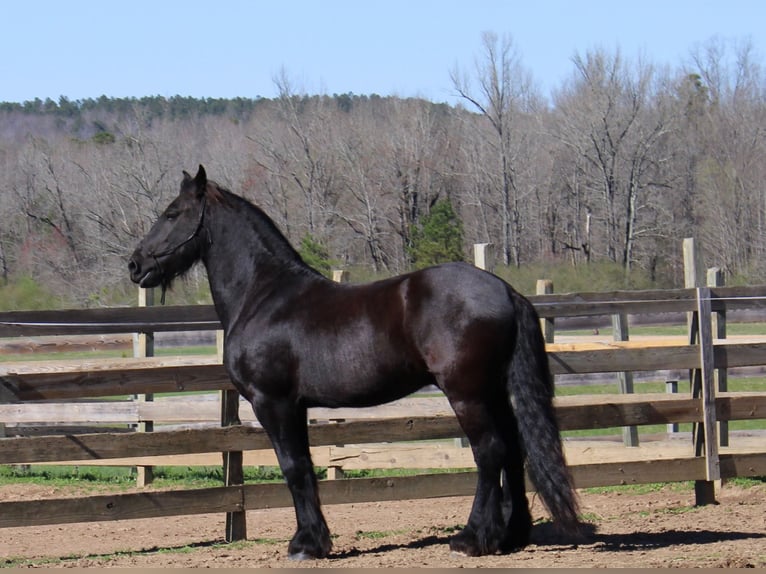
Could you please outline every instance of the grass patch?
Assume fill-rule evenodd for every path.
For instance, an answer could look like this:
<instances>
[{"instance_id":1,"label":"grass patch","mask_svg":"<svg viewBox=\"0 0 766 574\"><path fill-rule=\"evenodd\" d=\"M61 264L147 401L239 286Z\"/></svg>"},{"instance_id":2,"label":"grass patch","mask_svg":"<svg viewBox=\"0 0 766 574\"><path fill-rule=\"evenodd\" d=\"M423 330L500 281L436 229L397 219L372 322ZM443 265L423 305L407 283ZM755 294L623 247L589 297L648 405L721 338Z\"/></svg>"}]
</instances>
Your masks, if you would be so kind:
<instances>
[{"instance_id":1,"label":"grass patch","mask_svg":"<svg viewBox=\"0 0 766 574\"><path fill-rule=\"evenodd\" d=\"M610 494L614 493L637 494L645 494L667 490L678 492L690 491L694 489L694 481L680 481L682 482L664 483L652 483L628 485L623 485L599 487L594 487L582 489L583 492L593 494Z\"/></svg>"},{"instance_id":2,"label":"grass patch","mask_svg":"<svg viewBox=\"0 0 766 574\"><path fill-rule=\"evenodd\" d=\"M356 531L355 536L357 540L365 539L369 539L376 540L398 535L407 533L407 530L374 531L363 531L359 530L361 531Z\"/></svg>"},{"instance_id":3,"label":"grass patch","mask_svg":"<svg viewBox=\"0 0 766 574\"><path fill-rule=\"evenodd\" d=\"M136 479L135 467L80 466L36 465L1 465L0 470L0 484L35 484L56 487L107 487L113 490L126 489L135 485ZM221 486L223 482L222 467L189 467L155 466L154 471L154 486L161 488L203 488ZM245 483L270 483L283 481L283 475L278 467L245 467L244 472ZM326 469L317 469L319 474L326 473Z\"/></svg>"}]
</instances>

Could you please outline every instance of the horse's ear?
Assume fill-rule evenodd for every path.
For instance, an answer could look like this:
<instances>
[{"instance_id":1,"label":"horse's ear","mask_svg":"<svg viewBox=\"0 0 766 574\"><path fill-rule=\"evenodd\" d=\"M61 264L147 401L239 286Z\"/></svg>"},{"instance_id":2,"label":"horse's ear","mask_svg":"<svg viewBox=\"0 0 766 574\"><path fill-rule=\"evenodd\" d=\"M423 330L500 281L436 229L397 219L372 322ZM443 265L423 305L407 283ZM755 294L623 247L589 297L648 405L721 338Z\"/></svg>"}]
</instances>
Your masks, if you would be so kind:
<instances>
[{"instance_id":1,"label":"horse's ear","mask_svg":"<svg viewBox=\"0 0 766 574\"><path fill-rule=\"evenodd\" d=\"M192 180L192 177L187 171L183 170L183 181L184 183L188 182Z\"/></svg>"},{"instance_id":2,"label":"horse's ear","mask_svg":"<svg viewBox=\"0 0 766 574\"><path fill-rule=\"evenodd\" d=\"M198 198L199 197L205 194L207 187L207 178L206 173L204 167L200 164L196 175L194 180Z\"/></svg>"}]
</instances>

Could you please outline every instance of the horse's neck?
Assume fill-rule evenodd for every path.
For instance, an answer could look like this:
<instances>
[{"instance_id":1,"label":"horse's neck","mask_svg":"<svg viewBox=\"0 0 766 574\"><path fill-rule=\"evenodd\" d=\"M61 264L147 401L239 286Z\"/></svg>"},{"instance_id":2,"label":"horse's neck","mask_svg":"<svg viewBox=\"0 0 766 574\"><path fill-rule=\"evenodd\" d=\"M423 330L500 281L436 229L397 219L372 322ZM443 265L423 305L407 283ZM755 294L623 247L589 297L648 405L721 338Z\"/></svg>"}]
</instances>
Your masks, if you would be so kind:
<instances>
[{"instance_id":1,"label":"horse's neck","mask_svg":"<svg viewBox=\"0 0 766 574\"><path fill-rule=\"evenodd\" d=\"M220 206L210 216L217 219L210 225L211 235L203 260L206 267L212 295L217 312L225 330L235 321L246 305L257 304L258 299L275 290L275 283L299 279L306 274L301 272L302 263L290 256L291 247L286 250L287 254L274 254L274 247L286 239L276 236L255 217L243 211Z\"/></svg>"}]
</instances>

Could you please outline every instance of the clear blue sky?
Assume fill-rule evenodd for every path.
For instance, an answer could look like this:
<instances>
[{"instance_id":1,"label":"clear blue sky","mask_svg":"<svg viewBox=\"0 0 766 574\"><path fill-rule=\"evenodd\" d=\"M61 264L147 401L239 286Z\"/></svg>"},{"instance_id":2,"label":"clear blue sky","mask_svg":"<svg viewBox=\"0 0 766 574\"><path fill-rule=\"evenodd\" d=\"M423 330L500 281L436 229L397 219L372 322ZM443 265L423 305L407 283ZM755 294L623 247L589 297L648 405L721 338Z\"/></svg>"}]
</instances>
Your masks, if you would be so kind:
<instances>
[{"instance_id":1,"label":"clear blue sky","mask_svg":"<svg viewBox=\"0 0 766 574\"><path fill-rule=\"evenodd\" d=\"M209 97L275 97L275 78L283 68L297 92L420 96L435 101L454 101L449 73L455 65L468 70L480 53L482 31L510 36L545 95L572 73L572 55L596 48L619 49L627 59L642 53L655 63L677 66L687 59L691 49L715 36L727 40L751 40L760 61L766 62L766 1L760 0L427 0L130 0L0 0L0 101L22 102L36 98L137 97L151 95Z\"/></svg>"}]
</instances>

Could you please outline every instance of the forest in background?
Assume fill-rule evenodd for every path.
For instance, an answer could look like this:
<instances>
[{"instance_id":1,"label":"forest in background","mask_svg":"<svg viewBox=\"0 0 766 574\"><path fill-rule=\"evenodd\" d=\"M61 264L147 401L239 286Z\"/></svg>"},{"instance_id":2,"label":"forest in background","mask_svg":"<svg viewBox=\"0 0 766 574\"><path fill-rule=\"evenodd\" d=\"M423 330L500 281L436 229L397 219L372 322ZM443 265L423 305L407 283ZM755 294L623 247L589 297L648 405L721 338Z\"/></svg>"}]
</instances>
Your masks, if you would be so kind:
<instances>
[{"instance_id":1,"label":"forest in background","mask_svg":"<svg viewBox=\"0 0 766 574\"><path fill-rule=\"evenodd\" d=\"M274 79L280 95L276 98L198 99L185 97L101 98L72 101L66 98L0 104L0 286L44 289L66 306L108 305L135 298L126 270L127 256L177 191L182 174L204 164L210 178L261 205L294 244L308 246L336 267L355 269L354 279L404 272L419 264L417 247L432 211L451 213L458 225L464 258L470 260L472 243L492 242L508 279L528 268L554 268L587 277L602 269L618 270L624 285L670 287L683 285L682 238L696 237L705 262L723 268L728 283L762 283L766 278L766 85L762 63L748 42L712 40L690 52L688 61L678 66L626 59L620 52L598 49L573 57L571 74L546 98L540 92L510 39L486 32L473 69L451 71L450 78L459 103L452 105L419 99L348 94L310 95L296 88L285 72ZM204 270L195 268L186 287L204 285Z\"/></svg>"}]
</instances>

